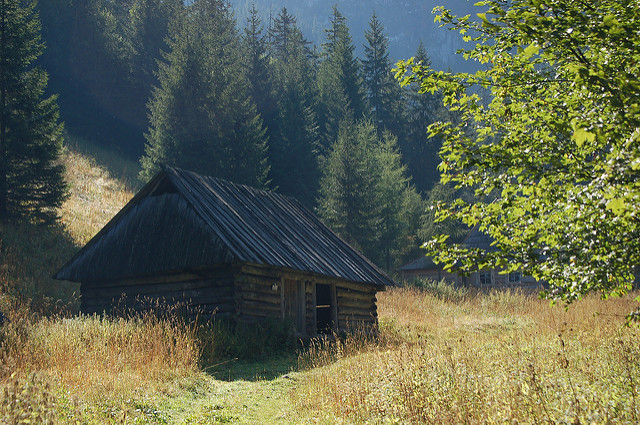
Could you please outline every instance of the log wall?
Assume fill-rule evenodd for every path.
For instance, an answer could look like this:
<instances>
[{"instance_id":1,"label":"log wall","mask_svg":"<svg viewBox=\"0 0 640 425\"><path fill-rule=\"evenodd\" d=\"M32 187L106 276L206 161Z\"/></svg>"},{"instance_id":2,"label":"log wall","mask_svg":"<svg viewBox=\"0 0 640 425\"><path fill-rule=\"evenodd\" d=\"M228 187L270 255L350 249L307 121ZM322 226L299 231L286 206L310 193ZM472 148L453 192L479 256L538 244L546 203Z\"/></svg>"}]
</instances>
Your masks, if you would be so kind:
<instances>
[{"instance_id":1,"label":"log wall","mask_svg":"<svg viewBox=\"0 0 640 425\"><path fill-rule=\"evenodd\" d=\"M182 305L189 316L212 317L229 317L248 322L260 322L268 318L285 319L285 314L297 314L296 327L297 335L315 336L317 328L316 288L318 284L330 285L332 310L335 331L348 331L359 330L376 331L377 324L376 292L382 288L376 286L345 281L279 269L246 265L201 271L197 274L187 273L97 283L91 282L81 284L81 308L84 313L99 313L121 314L173 305ZM287 313L285 296L301 304ZM285 285L289 291L296 290L295 294L285 293Z\"/></svg>"},{"instance_id":2,"label":"log wall","mask_svg":"<svg viewBox=\"0 0 640 425\"><path fill-rule=\"evenodd\" d=\"M242 267L234 277L235 304L236 308L235 315L237 319L249 322L258 322L267 318L282 319L282 282L280 274L270 269L251 267Z\"/></svg>"},{"instance_id":3,"label":"log wall","mask_svg":"<svg viewBox=\"0 0 640 425\"><path fill-rule=\"evenodd\" d=\"M377 288L373 286L362 284L341 282L336 284L338 329L350 331L357 330L373 331L377 330L377 313L376 296Z\"/></svg>"},{"instance_id":4,"label":"log wall","mask_svg":"<svg viewBox=\"0 0 640 425\"><path fill-rule=\"evenodd\" d=\"M192 317L199 316L205 318L232 316L235 309L235 296L233 282L233 274L230 270L209 271L206 276L190 274L179 274L108 282L92 283L81 283L81 309L83 313L91 314L95 313L124 314L146 310L179 308L181 312Z\"/></svg>"}]
</instances>

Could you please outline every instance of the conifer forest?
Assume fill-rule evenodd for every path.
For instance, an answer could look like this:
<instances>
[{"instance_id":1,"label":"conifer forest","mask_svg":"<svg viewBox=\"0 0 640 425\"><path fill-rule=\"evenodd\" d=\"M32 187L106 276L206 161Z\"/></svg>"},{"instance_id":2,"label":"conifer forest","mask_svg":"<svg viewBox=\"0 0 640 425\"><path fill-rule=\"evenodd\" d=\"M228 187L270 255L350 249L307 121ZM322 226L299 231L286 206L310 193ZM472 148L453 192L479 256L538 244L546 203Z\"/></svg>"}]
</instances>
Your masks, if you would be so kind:
<instances>
[{"instance_id":1,"label":"conifer forest","mask_svg":"<svg viewBox=\"0 0 640 425\"><path fill-rule=\"evenodd\" d=\"M437 169L440 140L427 137L427 125L442 118L450 119L437 94L418 93L416 85L402 88L394 77L395 60L390 53L390 37L381 18L371 8L363 34L354 35L339 5L334 5L322 19L326 24L317 42L309 42L295 15L285 7L266 13L263 5L247 4L237 13L228 2L217 0L134 0L125 2L56 0L39 2L37 6L42 24L42 41L46 47L38 63L49 75L48 91L56 95L66 130L133 158L141 164L140 181L145 182L166 164L293 196L315 212L340 235L387 271L419 254L420 231L433 232L424 215L426 199L439 178ZM430 61L427 46L417 41L412 55L427 65ZM432 16L424 17L433 27ZM356 46L355 37L365 42Z\"/></svg>"}]
</instances>

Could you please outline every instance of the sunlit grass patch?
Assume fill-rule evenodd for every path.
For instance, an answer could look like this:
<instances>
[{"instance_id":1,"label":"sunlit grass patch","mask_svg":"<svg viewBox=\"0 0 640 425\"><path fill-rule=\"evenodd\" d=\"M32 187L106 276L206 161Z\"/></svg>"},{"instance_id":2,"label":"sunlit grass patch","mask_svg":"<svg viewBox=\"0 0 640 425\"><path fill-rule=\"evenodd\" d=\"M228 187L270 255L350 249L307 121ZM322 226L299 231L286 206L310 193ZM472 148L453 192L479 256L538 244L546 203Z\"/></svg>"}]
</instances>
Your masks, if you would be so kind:
<instances>
[{"instance_id":1,"label":"sunlit grass patch","mask_svg":"<svg viewBox=\"0 0 640 425\"><path fill-rule=\"evenodd\" d=\"M78 246L84 245L132 198L133 194L131 187L126 183L113 177L105 168L97 166L92 158L67 148L64 154L64 160L66 167L66 180L69 186L69 197L62 207L61 222Z\"/></svg>"},{"instance_id":2,"label":"sunlit grass patch","mask_svg":"<svg viewBox=\"0 0 640 425\"><path fill-rule=\"evenodd\" d=\"M321 410L325 422L337 421L379 423L579 423L637 423L640 408L636 386L640 375L640 330L624 327L624 317L632 300L624 298L605 301L591 297L564 310L563 306L550 307L548 302L526 293L478 293L459 302L444 301L430 292L417 289L398 288L379 295L381 334L365 348L349 355L336 355L336 347L328 346L309 354L319 367L305 374L299 394L294 395L301 410ZM327 357L334 358L334 363L320 361Z\"/></svg>"}]
</instances>

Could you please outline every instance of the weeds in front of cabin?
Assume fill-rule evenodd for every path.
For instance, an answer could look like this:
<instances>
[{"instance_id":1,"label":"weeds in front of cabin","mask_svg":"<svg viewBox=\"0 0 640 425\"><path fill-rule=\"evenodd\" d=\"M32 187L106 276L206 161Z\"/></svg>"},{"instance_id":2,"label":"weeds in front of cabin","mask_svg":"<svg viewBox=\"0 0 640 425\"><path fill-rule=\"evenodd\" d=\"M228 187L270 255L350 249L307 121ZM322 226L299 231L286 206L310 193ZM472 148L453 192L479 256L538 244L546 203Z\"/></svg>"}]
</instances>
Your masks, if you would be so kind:
<instances>
[{"instance_id":1,"label":"weeds in front of cabin","mask_svg":"<svg viewBox=\"0 0 640 425\"><path fill-rule=\"evenodd\" d=\"M566 311L560 307L550 308L548 302L539 300L533 295L509 291L480 293L457 302L444 300L436 294L416 288L398 288L379 294L380 336L354 352L337 348L353 343L353 336L333 344L312 347L301 357L305 364L315 368L308 371L295 397L300 408L325 412L325 421L384 423L480 424L489 423L637 423L640 407L636 384L640 378L640 330L624 327L624 317L634 303L631 298L603 301L594 297L579 302Z\"/></svg>"},{"instance_id":2,"label":"weeds in front of cabin","mask_svg":"<svg viewBox=\"0 0 640 425\"><path fill-rule=\"evenodd\" d=\"M0 327L0 410L0 422L15 423L11 418L32 414L37 416L46 412L38 410L45 401L53 405L52 410L57 415L69 410L65 415L82 418L97 417L96 421L110 420L121 414L134 415L136 401L157 393L170 391L180 380L199 373L200 346L191 328L180 320L148 314L130 318L107 318L96 316L83 316L71 318L58 317L52 318L38 317L24 308L9 312L9 322ZM43 400L35 406L25 388ZM103 414L109 405L117 415Z\"/></svg>"}]
</instances>

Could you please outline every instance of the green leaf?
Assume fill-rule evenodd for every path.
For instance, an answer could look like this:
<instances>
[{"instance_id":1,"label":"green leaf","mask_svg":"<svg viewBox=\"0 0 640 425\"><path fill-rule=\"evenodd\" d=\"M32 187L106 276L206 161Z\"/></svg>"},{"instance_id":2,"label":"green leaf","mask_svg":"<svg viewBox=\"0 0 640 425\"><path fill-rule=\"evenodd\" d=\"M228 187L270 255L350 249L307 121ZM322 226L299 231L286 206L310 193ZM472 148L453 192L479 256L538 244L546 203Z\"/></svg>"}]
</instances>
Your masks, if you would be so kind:
<instances>
[{"instance_id":1,"label":"green leaf","mask_svg":"<svg viewBox=\"0 0 640 425\"><path fill-rule=\"evenodd\" d=\"M591 143L595 141L595 133L589 132L582 128L575 128L572 138L576 143L578 147L582 147L586 141Z\"/></svg>"},{"instance_id":2,"label":"green leaf","mask_svg":"<svg viewBox=\"0 0 640 425\"><path fill-rule=\"evenodd\" d=\"M604 24L609 27L617 26L620 24L619 23L615 17L614 15L609 14L605 16L604 15L603 22Z\"/></svg>"},{"instance_id":3,"label":"green leaf","mask_svg":"<svg viewBox=\"0 0 640 425\"><path fill-rule=\"evenodd\" d=\"M624 199L615 198L615 199L610 200L606 205L607 209L611 210L612 212L618 216L622 215L626 210L626 204Z\"/></svg>"},{"instance_id":4,"label":"green leaf","mask_svg":"<svg viewBox=\"0 0 640 425\"><path fill-rule=\"evenodd\" d=\"M525 48L523 53L524 57L528 59L535 55L539 52L540 48L536 45L532 44Z\"/></svg>"}]
</instances>

